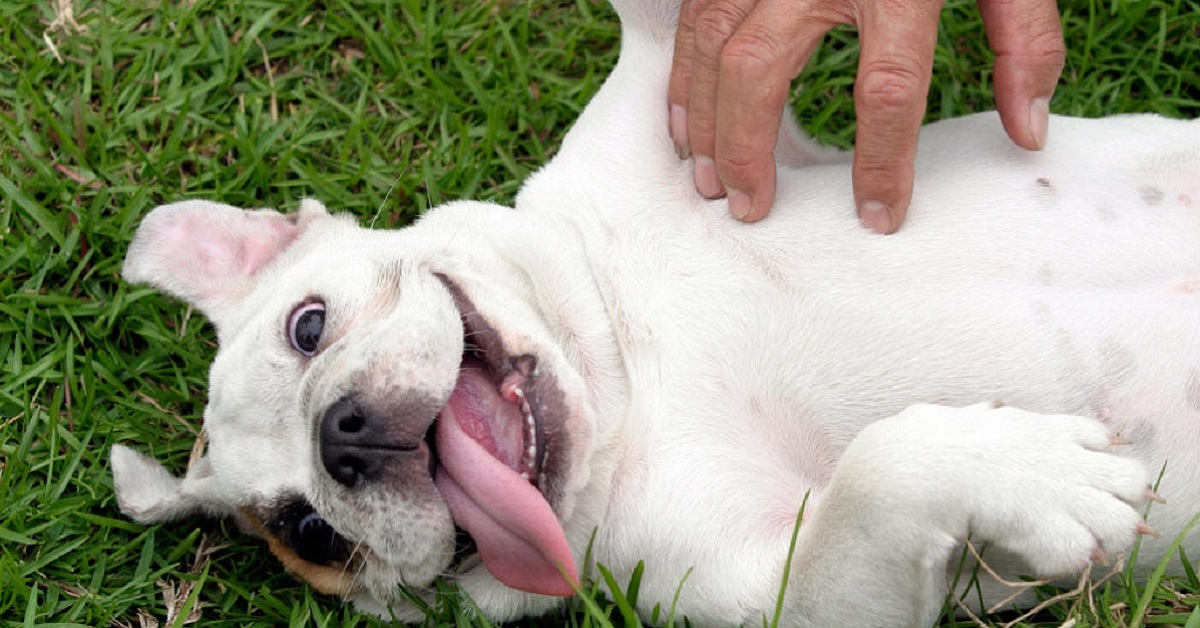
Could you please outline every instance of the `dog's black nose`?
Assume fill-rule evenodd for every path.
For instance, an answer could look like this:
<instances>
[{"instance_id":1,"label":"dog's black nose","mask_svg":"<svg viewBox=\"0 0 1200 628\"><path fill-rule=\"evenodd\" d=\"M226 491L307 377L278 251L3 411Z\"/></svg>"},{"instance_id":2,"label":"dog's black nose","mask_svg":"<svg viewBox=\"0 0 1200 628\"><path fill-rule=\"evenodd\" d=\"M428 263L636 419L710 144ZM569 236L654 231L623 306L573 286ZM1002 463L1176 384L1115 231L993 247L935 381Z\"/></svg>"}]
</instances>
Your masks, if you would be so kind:
<instances>
[{"instance_id":1,"label":"dog's black nose","mask_svg":"<svg viewBox=\"0 0 1200 628\"><path fill-rule=\"evenodd\" d=\"M377 414L359 407L352 399L347 397L338 401L328 408L322 420L319 443L322 462L329 475L343 485L351 488L377 479L381 474L387 458L395 451L384 443L385 431L383 421Z\"/></svg>"}]
</instances>

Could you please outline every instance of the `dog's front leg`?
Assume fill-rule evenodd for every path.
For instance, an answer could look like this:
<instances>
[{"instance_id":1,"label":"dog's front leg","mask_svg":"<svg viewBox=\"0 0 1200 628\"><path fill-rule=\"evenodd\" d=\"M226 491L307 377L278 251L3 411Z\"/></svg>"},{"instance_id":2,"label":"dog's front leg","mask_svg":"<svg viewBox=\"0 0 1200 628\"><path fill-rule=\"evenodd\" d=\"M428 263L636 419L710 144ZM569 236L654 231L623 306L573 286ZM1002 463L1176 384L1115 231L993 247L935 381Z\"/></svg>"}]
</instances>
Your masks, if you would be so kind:
<instances>
[{"instance_id":1,"label":"dog's front leg","mask_svg":"<svg viewBox=\"0 0 1200 628\"><path fill-rule=\"evenodd\" d=\"M963 539L999 547L1024 560L1027 575L1042 577L1078 573L1097 559L1126 551L1135 539L1141 519L1138 508L1148 495L1147 472L1139 462L1115 453L1120 448L1104 424L1084 417L1038 414L983 403L965 408L919 405L868 427L849 445L827 487L815 499L802 524L785 602L787 624L802 626L929 626L946 600L946 565Z\"/></svg>"}]
</instances>

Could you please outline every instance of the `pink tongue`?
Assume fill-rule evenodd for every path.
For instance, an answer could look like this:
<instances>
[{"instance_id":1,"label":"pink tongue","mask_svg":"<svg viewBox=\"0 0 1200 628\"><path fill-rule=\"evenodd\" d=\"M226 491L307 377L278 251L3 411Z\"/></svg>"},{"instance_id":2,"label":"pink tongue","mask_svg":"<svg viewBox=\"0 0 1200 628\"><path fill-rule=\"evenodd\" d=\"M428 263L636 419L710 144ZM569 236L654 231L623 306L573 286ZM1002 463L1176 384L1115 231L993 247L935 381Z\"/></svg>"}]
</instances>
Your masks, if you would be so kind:
<instances>
[{"instance_id":1,"label":"pink tongue","mask_svg":"<svg viewBox=\"0 0 1200 628\"><path fill-rule=\"evenodd\" d=\"M489 572L507 586L539 594L566 596L574 593L571 582L578 582L577 570L563 530L549 504L532 484L495 456L471 435L486 438L488 429L498 417L479 416L481 412L501 413L500 404L504 404L492 383L477 369L463 368L456 387L437 421L436 444L440 465L435 482L450 510L454 521L471 535ZM518 451L525 445L518 442Z\"/></svg>"}]
</instances>

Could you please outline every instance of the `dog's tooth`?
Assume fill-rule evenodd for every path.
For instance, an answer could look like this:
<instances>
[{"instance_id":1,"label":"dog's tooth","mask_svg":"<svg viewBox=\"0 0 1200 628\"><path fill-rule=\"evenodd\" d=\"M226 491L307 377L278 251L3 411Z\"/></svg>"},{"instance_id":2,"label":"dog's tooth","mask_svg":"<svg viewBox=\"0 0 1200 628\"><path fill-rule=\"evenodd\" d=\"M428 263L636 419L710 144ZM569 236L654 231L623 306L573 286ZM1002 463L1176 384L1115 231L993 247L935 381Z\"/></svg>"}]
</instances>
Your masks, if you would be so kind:
<instances>
[{"instance_id":1,"label":"dog's tooth","mask_svg":"<svg viewBox=\"0 0 1200 628\"><path fill-rule=\"evenodd\" d=\"M514 371L505 376L499 387L499 391L502 397L507 401L511 403L518 403L524 399L524 395L523 386L527 379L520 373Z\"/></svg>"},{"instance_id":2,"label":"dog's tooth","mask_svg":"<svg viewBox=\"0 0 1200 628\"><path fill-rule=\"evenodd\" d=\"M521 466L528 469L534 468L537 451L537 441L536 422L529 405L528 402L523 400L521 406L523 413L525 425L524 433L526 445L521 461ZM522 477L529 479L527 472L522 472Z\"/></svg>"}]
</instances>

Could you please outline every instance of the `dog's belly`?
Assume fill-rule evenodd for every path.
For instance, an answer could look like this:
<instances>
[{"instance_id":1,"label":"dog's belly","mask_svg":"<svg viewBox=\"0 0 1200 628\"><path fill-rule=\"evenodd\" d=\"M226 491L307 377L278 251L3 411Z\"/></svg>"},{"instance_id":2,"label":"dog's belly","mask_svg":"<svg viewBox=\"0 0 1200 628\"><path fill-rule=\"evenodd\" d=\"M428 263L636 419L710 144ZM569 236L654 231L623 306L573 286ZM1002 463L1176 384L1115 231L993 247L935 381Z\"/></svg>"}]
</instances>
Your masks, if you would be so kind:
<instances>
[{"instance_id":1,"label":"dog's belly","mask_svg":"<svg viewBox=\"0 0 1200 628\"><path fill-rule=\"evenodd\" d=\"M717 306L679 309L692 324L657 336L668 358L641 361L633 368L635 425L645 423L631 439L639 449L617 487L614 502L625 504L611 522L622 553L605 564L618 564L621 558L645 559L667 595L693 564L709 565L714 589L732 573L765 592L778 583L778 569L763 569L783 556L792 523L806 491L823 489L843 449L866 424L892 415L917 402L963 405L992 400L1031 410L1099 416L1132 441L1132 451L1155 470L1172 461L1160 490L1171 503L1157 507L1152 523L1164 529L1178 529L1200 499L1200 418L1197 377L1200 360L1200 303L1182 295L1079 295L1046 291L1022 298L997 292L947 290L901 306L881 300L862 311L860 301L818 305L816 296L798 301L792 317L780 317L774 305L760 315ZM703 591L707 576L697 572L688 580ZM696 539L731 538L737 542L693 544Z\"/></svg>"},{"instance_id":2,"label":"dog's belly","mask_svg":"<svg viewBox=\"0 0 1200 628\"><path fill-rule=\"evenodd\" d=\"M723 203L699 201L687 188L663 208L617 202L605 221L611 225L593 253L629 367L648 374L632 376L635 387L658 372L674 372L680 395L718 389L722 407L759 393L790 398L788 413L856 431L863 422L912 402L972 403L991 398L1041 411L1134 414L1154 423L1174 421L1176 407L1196 411L1200 400L1200 124L1136 116L1098 121L1055 118L1054 141L1045 153L1031 154L1011 146L991 117L975 116L934 125L925 133L911 218L897 236L867 234L854 220L847 168L839 164L781 174L777 207L764 222L745 226L727 217ZM660 165L666 179L679 186L690 183L686 165ZM1136 410L1154 399L1155 412Z\"/></svg>"},{"instance_id":3,"label":"dog's belly","mask_svg":"<svg viewBox=\"0 0 1200 628\"><path fill-rule=\"evenodd\" d=\"M1008 146L994 123L975 116L928 137L910 221L895 237L872 236L856 225L845 167L814 168L780 182L778 206L764 223L743 226L726 217L724 204L698 201L686 187L686 164L665 178L678 180L679 199L663 208L622 202L604 221L616 226L590 242L632 384L632 449L612 497L618 508L607 521L619 550L602 558L612 567L639 558L680 569L645 584L668 598L689 565L705 564L715 581L693 572L689 581L697 590L722 587L732 573L745 575L747 590L777 587L778 570L762 567L779 558L805 490L822 488L844 448L864 426L918 402L964 405L993 400L1034 411L1099 416L1134 442L1133 451L1155 469L1172 460L1161 489L1172 503L1154 515L1176 530L1191 513L1184 507L1200 502L1200 263L1200 125L1141 118L1102 122L1057 119L1053 128L1062 151L1030 156ZM701 560L694 539L732 538L734 543L705 543ZM1105 126L1111 146L1093 139ZM1149 136L1178 147L1150 145Z\"/></svg>"},{"instance_id":4,"label":"dog's belly","mask_svg":"<svg viewBox=\"0 0 1200 628\"><path fill-rule=\"evenodd\" d=\"M842 312L831 309L822 317L739 316L715 306L703 311L730 315L725 339L712 333L717 324L696 322L662 340L667 359L641 361L631 372L635 387L630 450L612 493L613 508L599 531L613 542L597 544L597 560L627 577L638 561L646 561L645 599L670 599L686 576L683 612L693 613L687 602L700 600L714 623L754 620L745 601L770 599L777 587L792 526L807 491L817 501L845 447L866 424L895 414L913 403L931 402L961 406L991 399L1031 410L1099 416L1133 442L1129 450L1156 472L1170 461L1158 490L1169 503L1155 506L1150 523L1160 530L1180 530L1200 502L1200 417L1197 395L1200 348L1200 304L1170 294L1138 300L1121 295L1094 297L1046 293L1015 304L1007 295L964 293L929 300L915 311L884 307L870 311ZM1151 569L1171 539L1145 539L1141 570ZM916 320L929 325L908 328L900 322Z\"/></svg>"}]
</instances>

